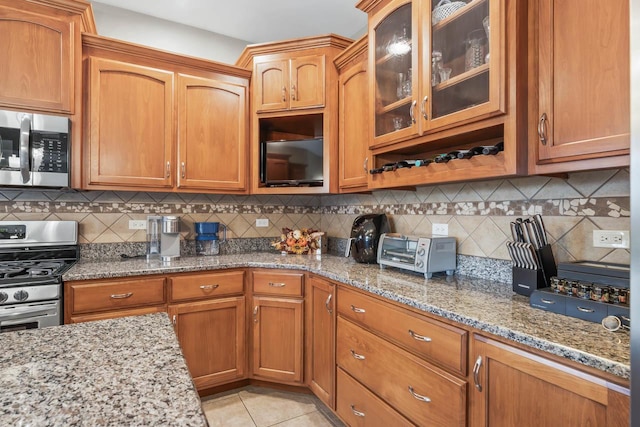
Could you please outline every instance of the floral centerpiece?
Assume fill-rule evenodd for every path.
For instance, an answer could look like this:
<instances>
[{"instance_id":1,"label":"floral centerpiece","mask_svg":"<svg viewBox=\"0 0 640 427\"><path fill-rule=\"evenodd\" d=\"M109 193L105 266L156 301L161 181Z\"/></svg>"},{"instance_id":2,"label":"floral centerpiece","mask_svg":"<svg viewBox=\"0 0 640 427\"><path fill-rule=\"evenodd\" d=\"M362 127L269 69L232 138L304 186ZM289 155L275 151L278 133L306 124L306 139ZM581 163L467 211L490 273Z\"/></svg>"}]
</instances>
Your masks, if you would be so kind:
<instances>
[{"instance_id":1,"label":"floral centerpiece","mask_svg":"<svg viewBox=\"0 0 640 427\"><path fill-rule=\"evenodd\" d=\"M273 242L272 245L275 249L287 254L299 254L316 253L318 249L321 249L321 238L325 233L317 230L304 228L294 230L287 228L283 228L280 240Z\"/></svg>"}]
</instances>

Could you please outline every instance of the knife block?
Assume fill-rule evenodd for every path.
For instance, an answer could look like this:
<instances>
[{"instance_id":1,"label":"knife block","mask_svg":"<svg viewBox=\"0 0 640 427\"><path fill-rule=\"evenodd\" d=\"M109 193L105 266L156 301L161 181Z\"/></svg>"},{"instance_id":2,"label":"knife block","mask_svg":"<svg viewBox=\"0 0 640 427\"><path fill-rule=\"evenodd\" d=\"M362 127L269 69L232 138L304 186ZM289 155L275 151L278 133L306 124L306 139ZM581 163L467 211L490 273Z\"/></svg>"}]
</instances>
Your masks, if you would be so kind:
<instances>
[{"instance_id":1,"label":"knife block","mask_svg":"<svg viewBox=\"0 0 640 427\"><path fill-rule=\"evenodd\" d=\"M557 269L551 246L548 244L536 250L536 252L542 268L538 269L527 269L514 266L512 269L512 281L513 291L521 295L530 296L533 291L537 289L545 288L550 286L550 278L557 275Z\"/></svg>"}]
</instances>

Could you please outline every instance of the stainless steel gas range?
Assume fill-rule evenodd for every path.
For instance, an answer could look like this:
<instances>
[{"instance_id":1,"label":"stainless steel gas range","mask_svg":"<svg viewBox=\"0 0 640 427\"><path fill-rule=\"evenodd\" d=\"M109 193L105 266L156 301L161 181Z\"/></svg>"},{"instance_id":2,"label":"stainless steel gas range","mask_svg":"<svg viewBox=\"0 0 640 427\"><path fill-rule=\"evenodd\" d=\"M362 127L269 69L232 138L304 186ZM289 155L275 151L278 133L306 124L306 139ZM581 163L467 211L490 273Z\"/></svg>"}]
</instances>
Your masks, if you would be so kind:
<instances>
[{"instance_id":1,"label":"stainless steel gas range","mask_svg":"<svg viewBox=\"0 0 640 427\"><path fill-rule=\"evenodd\" d=\"M78 224L74 221L0 221L0 332L39 328L62 324L63 315L62 292L62 274L78 260L79 251L78 242Z\"/></svg>"}]
</instances>

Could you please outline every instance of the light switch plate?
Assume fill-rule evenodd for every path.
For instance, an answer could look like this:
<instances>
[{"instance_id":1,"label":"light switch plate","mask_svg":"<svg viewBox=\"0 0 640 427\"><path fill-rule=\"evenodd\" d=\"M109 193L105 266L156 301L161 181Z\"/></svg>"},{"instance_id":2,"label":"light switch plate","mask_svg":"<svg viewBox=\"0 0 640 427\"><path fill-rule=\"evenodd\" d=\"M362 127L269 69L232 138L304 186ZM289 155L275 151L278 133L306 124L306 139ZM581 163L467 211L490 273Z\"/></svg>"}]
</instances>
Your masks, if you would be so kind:
<instances>
[{"instance_id":1,"label":"light switch plate","mask_svg":"<svg viewBox=\"0 0 640 427\"><path fill-rule=\"evenodd\" d=\"M435 235L448 236L448 224L443 224L433 223L432 226L432 234Z\"/></svg>"}]
</instances>

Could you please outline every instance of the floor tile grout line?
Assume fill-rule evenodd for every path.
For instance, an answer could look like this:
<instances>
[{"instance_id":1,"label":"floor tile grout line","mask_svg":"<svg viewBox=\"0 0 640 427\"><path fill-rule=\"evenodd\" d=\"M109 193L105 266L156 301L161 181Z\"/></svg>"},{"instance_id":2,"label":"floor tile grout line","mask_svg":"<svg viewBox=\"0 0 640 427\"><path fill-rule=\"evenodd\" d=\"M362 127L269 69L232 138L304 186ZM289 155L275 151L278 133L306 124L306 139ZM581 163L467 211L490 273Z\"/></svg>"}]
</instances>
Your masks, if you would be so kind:
<instances>
[{"instance_id":1,"label":"floor tile grout line","mask_svg":"<svg viewBox=\"0 0 640 427\"><path fill-rule=\"evenodd\" d=\"M252 422L254 427L257 427L257 423L255 419L253 417L251 413L247 407L244 401L240 395L240 393L238 393L238 396L245 410L251 419Z\"/></svg>"}]
</instances>

